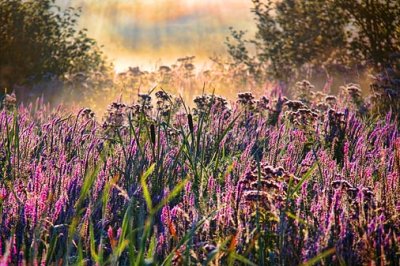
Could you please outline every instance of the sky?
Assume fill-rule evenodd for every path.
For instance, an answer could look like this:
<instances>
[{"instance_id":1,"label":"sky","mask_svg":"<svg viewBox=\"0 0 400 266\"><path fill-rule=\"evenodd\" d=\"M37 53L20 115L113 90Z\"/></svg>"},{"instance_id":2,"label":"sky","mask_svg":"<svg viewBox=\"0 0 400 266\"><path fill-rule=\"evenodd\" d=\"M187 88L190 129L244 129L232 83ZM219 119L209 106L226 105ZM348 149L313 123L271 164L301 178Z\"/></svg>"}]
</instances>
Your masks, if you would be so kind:
<instances>
[{"instance_id":1,"label":"sky","mask_svg":"<svg viewBox=\"0 0 400 266\"><path fill-rule=\"evenodd\" d=\"M82 14L80 20L80 26L88 29L89 36L96 39L100 45L104 45L103 49L108 58L114 62L116 71L122 71L131 66L139 66L144 69L152 70L161 64L172 64L177 58L185 56L196 56L196 64L204 64L212 56L226 54L226 46L224 42L229 33L229 26L242 30L248 30L251 35L254 31L254 24L252 15L250 11L251 5L251 0L110 0L58 0L57 3L64 7L72 6L77 7L82 7Z\"/></svg>"}]
</instances>

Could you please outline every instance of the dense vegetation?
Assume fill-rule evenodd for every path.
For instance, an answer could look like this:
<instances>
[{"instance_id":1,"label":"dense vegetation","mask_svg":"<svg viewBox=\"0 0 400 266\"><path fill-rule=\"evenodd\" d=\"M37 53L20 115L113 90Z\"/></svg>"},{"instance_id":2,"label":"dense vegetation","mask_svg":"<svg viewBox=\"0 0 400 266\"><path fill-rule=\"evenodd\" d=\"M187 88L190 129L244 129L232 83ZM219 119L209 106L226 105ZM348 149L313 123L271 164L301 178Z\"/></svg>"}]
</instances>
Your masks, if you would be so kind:
<instances>
[{"instance_id":1,"label":"dense vegetation","mask_svg":"<svg viewBox=\"0 0 400 266\"><path fill-rule=\"evenodd\" d=\"M62 93L57 94L59 106L55 108L32 92L28 101L17 105L18 93L5 94L0 104L0 265L284 265L398 265L400 256L400 138L399 130L400 94L399 34L400 4L393 0L328 1L281 0L264 2L253 0L258 32L254 40L244 40L244 32L232 30L236 44L227 43L233 61L227 64L217 57L209 70L196 71L193 57L182 57L173 66L161 66L157 71L149 72L133 67L123 73L111 74L95 42L76 28L79 11L74 9L59 10L52 0L29 1L15 0L0 0L0 86L16 89L22 85L31 92L34 84L51 79L61 80ZM359 69L374 75L362 85L329 79L314 87L308 80L298 81L299 77L338 72ZM206 92L214 90L223 93L233 101ZM248 50L250 44L255 46L255 54ZM92 108L75 108L86 105Z\"/></svg>"},{"instance_id":2,"label":"dense vegetation","mask_svg":"<svg viewBox=\"0 0 400 266\"><path fill-rule=\"evenodd\" d=\"M380 71L385 67L398 63L398 55L400 51L400 2L395 0L364 0L356 1L334 0L325 1L311 0L294 0L268 1L253 0L254 6L252 10L254 14L257 27L255 39L245 40L243 31L232 30L232 37L237 43L227 42L229 51L236 63L243 63L248 66L250 71L256 75L264 75L268 72L268 77L286 81L298 78L305 75L312 70L317 71L323 69L329 73L339 72L343 75L349 69L357 68L361 71L366 68L371 68L376 71ZM255 53L250 53L248 43L255 46Z\"/></svg>"},{"instance_id":3,"label":"dense vegetation","mask_svg":"<svg viewBox=\"0 0 400 266\"><path fill-rule=\"evenodd\" d=\"M31 84L56 78L60 78L64 75L81 71L87 72L97 70L104 70L107 66L103 55L97 46L96 41L88 37L85 30L79 30L77 27L80 11L71 7L63 11L55 4L55 0L26 1L20 0L0 0L0 82L1 92L6 87L10 92L18 85Z\"/></svg>"},{"instance_id":4,"label":"dense vegetation","mask_svg":"<svg viewBox=\"0 0 400 266\"><path fill-rule=\"evenodd\" d=\"M357 1L335 0L324 1L314 0L294 0L268 1L253 0L253 10L257 27L257 32L254 38L245 39L245 32L232 29L231 38L227 39L228 51L233 60L232 64L236 67L240 66L262 83L267 79L278 81L285 85L293 86L296 81L305 78L321 85L328 80L337 87L350 82L360 83L363 93L372 91L380 96L371 100L376 106L375 110L377 114L385 115L390 110L395 113L400 113L400 2L396 0L361 0ZM285 90L288 94L297 92Z\"/></svg>"},{"instance_id":5,"label":"dense vegetation","mask_svg":"<svg viewBox=\"0 0 400 266\"><path fill-rule=\"evenodd\" d=\"M112 264L159 265L226 264L295 265L305 262L312 264L319 261L330 265L397 264L400 252L399 225L400 165L400 139L398 127L390 113L383 119L366 118L367 107L363 105L359 87L353 84L343 87L339 98L319 92L314 92L311 84L304 80L296 85L298 94L294 100L281 98L278 87L273 94L256 99L251 93L239 93L237 102L228 103L225 99L212 95L202 95L194 99L194 109L189 109L180 98L176 98L161 90L152 95L142 93L133 104L111 103L105 117L98 120L90 109L83 109L76 113L60 110L51 110L42 103L16 108L14 96L8 95L0 115L0 211L0 256L3 263L16 264L25 263Z\"/></svg>"}]
</instances>

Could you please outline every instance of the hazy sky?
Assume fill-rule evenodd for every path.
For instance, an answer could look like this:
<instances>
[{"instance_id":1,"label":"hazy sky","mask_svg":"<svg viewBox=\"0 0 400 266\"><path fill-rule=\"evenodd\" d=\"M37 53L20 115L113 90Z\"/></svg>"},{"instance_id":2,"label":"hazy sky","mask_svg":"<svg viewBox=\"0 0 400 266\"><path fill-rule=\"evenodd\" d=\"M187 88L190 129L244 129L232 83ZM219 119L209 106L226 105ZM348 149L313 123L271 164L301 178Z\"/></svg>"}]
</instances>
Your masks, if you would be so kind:
<instances>
[{"instance_id":1,"label":"hazy sky","mask_svg":"<svg viewBox=\"0 0 400 266\"><path fill-rule=\"evenodd\" d=\"M88 29L90 37L97 39L99 43L105 46L104 50L110 59L114 61L117 70L122 70L127 67L139 65L145 68L154 68L157 63L173 63L179 56L194 55L198 58L196 63L202 63L210 56L217 54L222 54L226 52L226 48L224 44L225 38L229 33L229 26L245 30L254 31L252 15L250 11L252 0L124 0L57 0L63 6L81 6L83 11L80 21L81 26Z\"/></svg>"}]
</instances>

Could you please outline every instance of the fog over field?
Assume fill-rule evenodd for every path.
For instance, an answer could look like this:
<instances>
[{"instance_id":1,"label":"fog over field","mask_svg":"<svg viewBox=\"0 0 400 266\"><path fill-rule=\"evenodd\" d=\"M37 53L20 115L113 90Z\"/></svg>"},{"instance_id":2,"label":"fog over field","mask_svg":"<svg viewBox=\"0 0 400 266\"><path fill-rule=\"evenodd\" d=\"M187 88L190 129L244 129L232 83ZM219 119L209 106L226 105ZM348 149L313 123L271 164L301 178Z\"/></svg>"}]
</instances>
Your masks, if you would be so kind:
<instances>
[{"instance_id":1,"label":"fog over field","mask_svg":"<svg viewBox=\"0 0 400 266\"><path fill-rule=\"evenodd\" d=\"M174 62L178 57L192 55L197 57L196 62L201 65L207 61L209 56L225 54L226 50L224 43L225 39L229 34L229 27L247 30L251 33L256 30L250 10L252 1L240 0L232 0L228 1L216 0L197 1L193 0L159 0L142 1L114 0L97 1L91 0L57 0L62 7L75 6L82 6L80 25L88 29L89 35L97 40L100 44L104 45L105 54L114 62L116 70L121 71L130 66L138 65L151 70L160 62L169 64Z\"/></svg>"}]
</instances>

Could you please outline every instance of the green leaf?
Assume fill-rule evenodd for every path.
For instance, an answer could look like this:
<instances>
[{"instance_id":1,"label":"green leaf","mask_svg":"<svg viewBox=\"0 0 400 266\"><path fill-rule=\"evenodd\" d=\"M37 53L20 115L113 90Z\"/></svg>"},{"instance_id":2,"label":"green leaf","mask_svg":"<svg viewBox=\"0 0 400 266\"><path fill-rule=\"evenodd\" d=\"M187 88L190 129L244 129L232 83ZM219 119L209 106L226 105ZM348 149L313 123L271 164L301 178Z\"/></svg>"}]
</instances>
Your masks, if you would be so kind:
<instances>
[{"instance_id":1,"label":"green leaf","mask_svg":"<svg viewBox=\"0 0 400 266\"><path fill-rule=\"evenodd\" d=\"M192 228L186 232L186 233L176 246L174 247L170 253L165 259L161 265L171 265L172 259L175 254L175 253L180 247L184 245L192 238L195 233L204 223L206 221L214 215L219 210L215 210L201 220L194 224Z\"/></svg>"},{"instance_id":2,"label":"green leaf","mask_svg":"<svg viewBox=\"0 0 400 266\"><path fill-rule=\"evenodd\" d=\"M84 260L82 246L82 242L83 241L79 240L78 245L78 256L76 265L83 266L85 265Z\"/></svg>"},{"instance_id":3,"label":"green leaf","mask_svg":"<svg viewBox=\"0 0 400 266\"><path fill-rule=\"evenodd\" d=\"M286 212L286 214L288 217L293 219L306 226L310 225L303 219L297 216L290 212Z\"/></svg>"},{"instance_id":4,"label":"green leaf","mask_svg":"<svg viewBox=\"0 0 400 266\"><path fill-rule=\"evenodd\" d=\"M181 192L188 181L188 179L186 179L177 184L172 191L163 199L161 201L157 206L156 205L152 211L153 214L157 212L159 210L166 204L168 203L174 198Z\"/></svg>"},{"instance_id":5,"label":"green leaf","mask_svg":"<svg viewBox=\"0 0 400 266\"><path fill-rule=\"evenodd\" d=\"M294 189L289 192L289 196L287 197L291 198L298 192L305 181L310 178L314 171L317 167L317 163L314 163L312 167L306 172L298 183L294 188Z\"/></svg>"},{"instance_id":6,"label":"green leaf","mask_svg":"<svg viewBox=\"0 0 400 266\"><path fill-rule=\"evenodd\" d=\"M155 234L153 234L152 238L151 236L150 244L148 250L146 259L150 261L153 261L154 253L155 255L156 247L157 243Z\"/></svg>"},{"instance_id":7,"label":"green leaf","mask_svg":"<svg viewBox=\"0 0 400 266\"><path fill-rule=\"evenodd\" d=\"M155 164L152 164L145 172L142 176L140 180L141 185L142 187L144 199L145 199L148 210L151 211L152 209L152 202L151 197L147 184L147 179L153 172L155 168Z\"/></svg>"},{"instance_id":8,"label":"green leaf","mask_svg":"<svg viewBox=\"0 0 400 266\"><path fill-rule=\"evenodd\" d=\"M322 260L327 257L328 257L336 252L336 250L335 248L331 248L321 253L313 258L302 264L300 265L305 266L310 266L314 265Z\"/></svg>"},{"instance_id":9,"label":"green leaf","mask_svg":"<svg viewBox=\"0 0 400 266\"><path fill-rule=\"evenodd\" d=\"M230 254L231 258L240 262L241 262L241 265L247 265L256 266L258 265L252 262L248 259L234 252Z\"/></svg>"},{"instance_id":10,"label":"green leaf","mask_svg":"<svg viewBox=\"0 0 400 266\"><path fill-rule=\"evenodd\" d=\"M94 234L94 230L92 222L91 221L89 226L90 242L90 248L91 256L93 257L94 261L98 263L100 258L96 252L96 247Z\"/></svg>"},{"instance_id":11,"label":"green leaf","mask_svg":"<svg viewBox=\"0 0 400 266\"><path fill-rule=\"evenodd\" d=\"M98 165L90 172L88 171L84 179L84 182L82 186L80 195L78 200L75 206L77 208L77 212L79 212L81 210L79 209L86 198L88 196L90 188L92 188L95 180L98 174L100 169L99 165Z\"/></svg>"}]
</instances>

